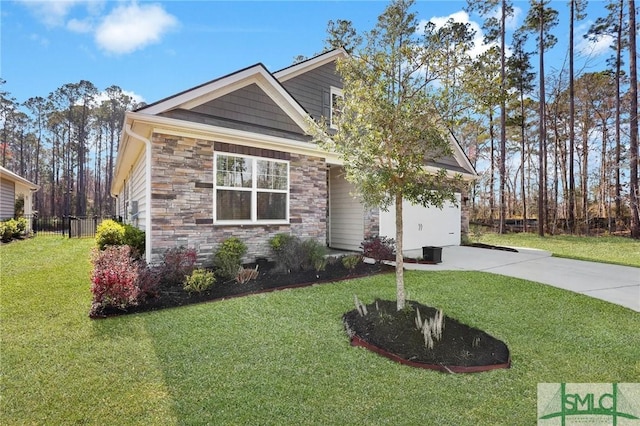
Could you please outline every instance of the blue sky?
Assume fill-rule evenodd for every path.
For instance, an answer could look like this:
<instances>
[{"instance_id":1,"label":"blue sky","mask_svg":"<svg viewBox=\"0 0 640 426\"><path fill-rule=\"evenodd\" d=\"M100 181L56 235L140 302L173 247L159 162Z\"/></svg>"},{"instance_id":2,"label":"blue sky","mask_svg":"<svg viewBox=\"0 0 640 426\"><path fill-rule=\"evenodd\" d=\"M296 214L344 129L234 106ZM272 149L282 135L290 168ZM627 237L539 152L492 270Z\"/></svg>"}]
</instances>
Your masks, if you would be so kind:
<instances>
[{"instance_id":1,"label":"blue sky","mask_svg":"<svg viewBox=\"0 0 640 426\"><path fill-rule=\"evenodd\" d=\"M256 63L261 62L272 72L290 65L297 55L311 56L322 50L328 20L349 19L359 31L370 30L388 3L383 1L133 1L70 0L66 1L0 0L1 34L0 77L7 81L2 89L21 102L33 96L45 96L64 84L88 79L102 91L110 85L117 85L140 100L150 103ZM478 49L481 43L480 16L463 13L466 1L418 0L414 8L421 20L443 21L451 15L457 20L471 23L478 32ZM585 52L578 68L585 64L592 71L604 68L603 62L610 54L607 40L588 45L580 37L597 17L605 15L604 2L591 0L587 18L578 24L577 48ZM567 52L567 32L568 0L558 0L551 3L560 13L561 24L557 28L558 45L548 57L548 70L561 68ZM514 28L519 26L526 15L529 1L514 1L516 15L510 25Z\"/></svg>"}]
</instances>

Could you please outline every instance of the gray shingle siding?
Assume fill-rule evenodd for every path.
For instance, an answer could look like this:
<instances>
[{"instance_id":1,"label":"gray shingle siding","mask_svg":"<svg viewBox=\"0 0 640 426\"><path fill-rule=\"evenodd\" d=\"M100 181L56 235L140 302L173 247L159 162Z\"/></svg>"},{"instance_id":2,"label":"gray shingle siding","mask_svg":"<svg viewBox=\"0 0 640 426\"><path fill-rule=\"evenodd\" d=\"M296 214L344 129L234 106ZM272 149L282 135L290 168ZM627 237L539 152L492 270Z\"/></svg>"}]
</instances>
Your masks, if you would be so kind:
<instances>
[{"instance_id":1,"label":"gray shingle siding","mask_svg":"<svg viewBox=\"0 0 640 426\"><path fill-rule=\"evenodd\" d=\"M318 120L323 114L323 91L328 91L332 85L334 87L342 88L342 83L340 78L336 71L335 61L322 66L288 80L282 84L285 88L301 105L314 119Z\"/></svg>"},{"instance_id":2,"label":"gray shingle siding","mask_svg":"<svg viewBox=\"0 0 640 426\"><path fill-rule=\"evenodd\" d=\"M208 124L217 125L242 130L246 130L264 134L286 135L290 138L292 134L297 140L305 133L257 84L252 84L189 110L176 110L161 114L164 116Z\"/></svg>"}]
</instances>

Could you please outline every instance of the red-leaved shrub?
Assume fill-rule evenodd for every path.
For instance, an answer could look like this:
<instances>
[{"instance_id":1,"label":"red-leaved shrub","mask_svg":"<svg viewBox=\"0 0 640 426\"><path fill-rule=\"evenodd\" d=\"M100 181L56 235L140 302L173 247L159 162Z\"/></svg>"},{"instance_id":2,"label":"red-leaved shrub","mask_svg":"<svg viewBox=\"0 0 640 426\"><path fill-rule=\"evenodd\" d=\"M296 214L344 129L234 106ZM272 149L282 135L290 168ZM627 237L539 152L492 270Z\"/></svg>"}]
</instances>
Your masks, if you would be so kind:
<instances>
[{"instance_id":1,"label":"red-leaved shrub","mask_svg":"<svg viewBox=\"0 0 640 426\"><path fill-rule=\"evenodd\" d=\"M363 255L366 257L372 258L379 262L383 260L394 260L396 248L394 239L385 237L380 237L376 236L366 240L361 243L361 247L363 251Z\"/></svg>"},{"instance_id":2,"label":"red-leaved shrub","mask_svg":"<svg viewBox=\"0 0 640 426\"><path fill-rule=\"evenodd\" d=\"M104 251L94 250L92 257L93 267L91 279L91 288L93 299L91 313L95 314L108 307L115 307L123 309L137 304L141 295L139 278L146 265L132 258L131 247L126 246L108 246Z\"/></svg>"},{"instance_id":3,"label":"red-leaved shrub","mask_svg":"<svg viewBox=\"0 0 640 426\"><path fill-rule=\"evenodd\" d=\"M182 284L187 276L191 275L194 270L197 259L197 252L193 249L182 247L175 247L167 250L163 255L163 259L160 265L157 266L157 272L163 282L169 285L182 285Z\"/></svg>"}]
</instances>

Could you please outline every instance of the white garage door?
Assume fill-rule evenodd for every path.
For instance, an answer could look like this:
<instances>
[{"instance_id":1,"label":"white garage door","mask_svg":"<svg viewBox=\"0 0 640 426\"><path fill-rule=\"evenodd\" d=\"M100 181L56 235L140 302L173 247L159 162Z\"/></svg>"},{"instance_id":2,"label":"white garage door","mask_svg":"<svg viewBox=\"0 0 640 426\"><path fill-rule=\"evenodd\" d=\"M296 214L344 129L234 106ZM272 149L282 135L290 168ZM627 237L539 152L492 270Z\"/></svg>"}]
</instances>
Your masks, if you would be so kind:
<instances>
[{"instance_id":1,"label":"white garage door","mask_svg":"<svg viewBox=\"0 0 640 426\"><path fill-rule=\"evenodd\" d=\"M460 194L456 194L458 201L458 206L448 203L441 209L434 207L427 208L417 205L413 205L405 200L403 204L404 219L403 228L404 251L420 249L424 246L440 246L459 245L461 230ZM395 206L391 205L388 212L380 211L380 235L395 238Z\"/></svg>"},{"instance_id":2,"label":"white garage door","mask_svg":"<svg viewBox=\"0 0 640 426\"><path fill-rule=\"evenodd\" d=\"M333 248L358 251L361 250L360 245L364 238L364 209L360 201L351 195L352 187L343 177L343 169L340 167L332 167L329 172L329 246Z\"/></svg>"}]
</instances>

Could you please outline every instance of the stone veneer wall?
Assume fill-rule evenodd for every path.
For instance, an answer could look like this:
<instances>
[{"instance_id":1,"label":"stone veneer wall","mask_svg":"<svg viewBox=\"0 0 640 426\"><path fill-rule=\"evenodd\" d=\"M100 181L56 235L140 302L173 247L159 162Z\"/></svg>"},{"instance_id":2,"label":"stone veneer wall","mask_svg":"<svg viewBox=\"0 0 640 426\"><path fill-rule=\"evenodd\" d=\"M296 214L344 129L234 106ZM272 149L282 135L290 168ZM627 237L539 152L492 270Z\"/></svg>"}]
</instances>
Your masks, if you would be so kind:
<instances>
[{"instance_id":1,"label":"stone veneer wall","mask_svg":"<svg viewBox=\"0 0 640 426\"><path fill-rule=\"evenodd\" d=\"M294 154L290 154L290 225L213 225L213 164L214 142L203 140L154 134L152 140L152 156L153 160L151 189L152 239L152 262L168 249L180 246L195 248L198 254L198 264L211 265L213 254L221 242L232 236L240 238L249 248L244 260L249 262L260 256L270 257L269 239L279 233L290 233L305 239L314 238L323 244L326 242L327 229L326 222L327 198L327 169L324 159Z\"/></svg>"},{"instance_id":2,"label":"stone veneer wall","mask_svg":"<svg viewBox=\"0 0 640 426\"><path fill-rule=\"evenodd\" d=\"M374 237L379 236L380 228L380 212L379 208L367 208L365 205L364 214L364 240Z\"/></svg>"}]
</instances>

